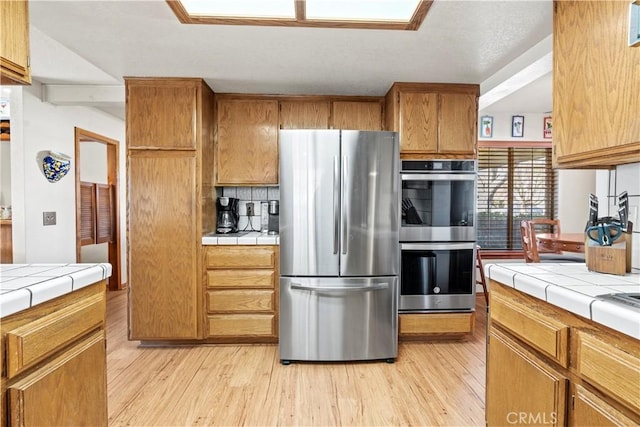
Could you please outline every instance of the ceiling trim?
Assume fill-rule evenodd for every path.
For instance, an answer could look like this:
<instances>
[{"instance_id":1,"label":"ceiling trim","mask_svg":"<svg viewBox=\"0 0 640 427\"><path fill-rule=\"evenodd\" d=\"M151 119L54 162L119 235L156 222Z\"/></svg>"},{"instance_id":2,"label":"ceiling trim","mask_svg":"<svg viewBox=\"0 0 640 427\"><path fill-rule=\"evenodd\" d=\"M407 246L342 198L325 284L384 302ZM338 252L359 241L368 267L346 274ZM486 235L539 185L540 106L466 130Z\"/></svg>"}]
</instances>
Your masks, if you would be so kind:
<instances>
[{"instance_id":1,"label":"ceiling trim","mask_svg":"<svg viewBox=\"0 0 640 427\"><path fill-rule=\"evenodd\" d=\"M481 91L481 95L479 99L479 110L482 110L517 91L527 85L547 74L552 72L552 52L553 48L552 35L550 35L541 41L480 84Z\"/></svg>"}]
</instances>

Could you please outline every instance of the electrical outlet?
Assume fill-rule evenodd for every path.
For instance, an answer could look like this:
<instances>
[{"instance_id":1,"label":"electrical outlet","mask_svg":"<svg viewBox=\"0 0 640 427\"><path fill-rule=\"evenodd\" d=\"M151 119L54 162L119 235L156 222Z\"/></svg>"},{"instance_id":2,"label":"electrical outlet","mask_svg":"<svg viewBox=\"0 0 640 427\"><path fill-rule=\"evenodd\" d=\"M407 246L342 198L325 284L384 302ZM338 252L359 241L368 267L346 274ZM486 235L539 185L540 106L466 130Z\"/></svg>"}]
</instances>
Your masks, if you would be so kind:
<instances>
[{"instance_id":1,"label":"electrical outlet","mask_svg":"<svg viewBox=\"0 0 640 427\"><path fill-rule=\"evenodd\" d=\"M54 211L52 212L43 212L43 225L45 226L52 225L56 225L56 212Z\"/></svg>"},{"instance_id":2,"label":"electrical outlet","mask_svg":"<svg viewBox=\"0 0 640 427\"><path fill-rule=\"evenodd\" d=\"M254 216L254 204L253 202L250 202L246 203L247 216Z\"/></svg>"}]
</instances>

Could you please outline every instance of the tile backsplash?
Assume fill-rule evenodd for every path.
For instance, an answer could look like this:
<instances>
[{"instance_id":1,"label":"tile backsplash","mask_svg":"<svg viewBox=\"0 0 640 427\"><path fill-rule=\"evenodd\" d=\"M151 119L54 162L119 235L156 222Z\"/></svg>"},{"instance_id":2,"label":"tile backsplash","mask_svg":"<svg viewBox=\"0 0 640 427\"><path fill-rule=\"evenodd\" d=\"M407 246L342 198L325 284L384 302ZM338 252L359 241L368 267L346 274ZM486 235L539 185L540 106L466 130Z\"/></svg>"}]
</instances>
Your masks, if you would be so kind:
<instances>
[{"instance_id":1,"label":"tile backsplash","mask_svg":"<svg viewBox=\"0 0 640 427\"><path fill-rule=\"evenodd\" d=\"M238 227L239 231L260 231L262 222L262 202L266 202L270 200L279 200L279 187L254 186L256 187L218 187L216 190L217 196L239 198L239 222ZM248 216L246 207L247 203L254 203L254 209L253 216Z\"/></svg>"},{"instance_id":2,"label":"tile backsplash","mask_svg":"<svg viewBox=\"0 0 640 427\"><path fill-rule=\"evenodd\" d=\"M602 170L597 172L597 185L596 192L600 202L601 209L600 216L617 216L617 196L624 191L627 191L629 203L629 220L633 222L632 249L632 268L636 269L640 269L640 163L633 163L618 166L613 170ZM607 200L606 204L602 203L602 200ZM604 210L604 204L608 212Z\"/></svg>"}]
</instances>

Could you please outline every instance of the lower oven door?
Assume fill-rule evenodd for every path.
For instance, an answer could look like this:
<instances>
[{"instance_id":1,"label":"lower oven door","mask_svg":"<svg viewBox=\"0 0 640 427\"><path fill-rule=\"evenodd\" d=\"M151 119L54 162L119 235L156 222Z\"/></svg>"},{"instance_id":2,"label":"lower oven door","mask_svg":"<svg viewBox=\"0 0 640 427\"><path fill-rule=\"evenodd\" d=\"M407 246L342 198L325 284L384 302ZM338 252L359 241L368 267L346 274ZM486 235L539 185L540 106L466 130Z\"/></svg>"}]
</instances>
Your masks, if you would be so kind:
<instances>
[{"instance_id":1,"label":"lower oven door","mask_svg":"<svg viewBox=\"0 0 640 427\"><path fill-rule=\"evenodd\" d=\"M464 242L460 243L401 243L401 285L399 311L458 310L473 310L475 306L475 255L476 246L474 242Z\"/></svg>"}]
</instances>

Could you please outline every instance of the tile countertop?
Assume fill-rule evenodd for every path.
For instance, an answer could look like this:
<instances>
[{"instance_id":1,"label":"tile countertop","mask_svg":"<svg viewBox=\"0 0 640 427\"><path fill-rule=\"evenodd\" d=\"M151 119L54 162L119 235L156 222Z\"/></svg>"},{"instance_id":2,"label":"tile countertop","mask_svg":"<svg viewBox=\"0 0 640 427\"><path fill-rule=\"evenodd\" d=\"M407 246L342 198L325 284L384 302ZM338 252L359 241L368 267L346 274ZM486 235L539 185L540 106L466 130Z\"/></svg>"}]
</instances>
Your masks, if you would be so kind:
<instances>
[{"instance_id":1,"label":"tile countertop","mask_svg":"<svg viewBox=\"0 0 640 427\"><path fill-rule=\"evenodd\" d=\"M23 310L90 285L111 276L113 267L108 263L83 263L81 264L0 264L0 318Z\"/></svg>"},{"instance_id":2,"label":"tile countertop","mask_svg":"<svg viewBox=\"0 0 640 427\"><path fill-rule=\"evenodd\" d=\"M640 310L629 305L614 303L597 297L601 295L616 293L640 293L640 273L636 270L623 276L606 274L588 271L584 263L512 263L492 264L486 263L484 267L486 277L576 314L640 340Z\"/></svg>"},{"instance_id":3,"label":"tile countertop","mask_svg":"<svg viewBox=\"0 0 640 427\"><path fill-rule=\"evenodd\" d=\"M271 235L267 233L259 232L241 232L237 233L234 233L223 235L211 233L205 234L202 238L202 245L279 245L279 235Z\"/></svg>"}]
</instances>

